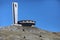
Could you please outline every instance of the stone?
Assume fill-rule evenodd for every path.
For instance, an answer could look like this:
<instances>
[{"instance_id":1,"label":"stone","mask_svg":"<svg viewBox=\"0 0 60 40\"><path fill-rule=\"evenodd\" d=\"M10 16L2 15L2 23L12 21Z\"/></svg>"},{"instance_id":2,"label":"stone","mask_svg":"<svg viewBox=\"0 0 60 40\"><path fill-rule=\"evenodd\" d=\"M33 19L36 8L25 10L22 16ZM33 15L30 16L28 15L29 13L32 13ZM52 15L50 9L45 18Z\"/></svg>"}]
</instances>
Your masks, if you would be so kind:
<instances>
[{"instance_id":1,"label":"stone","mask_svg":"<svg viewBox=\"0 0 60 40\"><path fill-rule=\"evenodd\" d=\"M31 27L23 26L15 25L11 25L13 26L3 27L5 28L0 28L0 40L60 40L60 32L50 32L45 30L39 29L35 27Z\"/></svg>"}]
</instances>

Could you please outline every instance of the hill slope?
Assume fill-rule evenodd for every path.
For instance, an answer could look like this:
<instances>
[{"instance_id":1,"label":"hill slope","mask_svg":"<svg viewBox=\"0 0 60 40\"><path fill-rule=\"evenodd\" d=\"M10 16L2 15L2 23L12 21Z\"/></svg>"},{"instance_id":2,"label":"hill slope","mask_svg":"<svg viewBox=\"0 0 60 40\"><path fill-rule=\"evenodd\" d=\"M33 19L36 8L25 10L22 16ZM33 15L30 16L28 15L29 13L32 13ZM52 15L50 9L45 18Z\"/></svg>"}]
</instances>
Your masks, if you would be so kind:
<instances>
[{"instance_id":1,"label":"hill slope","mask_svg":"<svg viewBox=\"0 0 60 40\"><path fill-rule=\"evenodd\" d=\"M41 29L39 29L35 27L22 27L18 25L14 25L12 26L1 28L0 29L0 40L60 40L60 33L53 32L49 32Z\"/></svg>"}]
</instances>

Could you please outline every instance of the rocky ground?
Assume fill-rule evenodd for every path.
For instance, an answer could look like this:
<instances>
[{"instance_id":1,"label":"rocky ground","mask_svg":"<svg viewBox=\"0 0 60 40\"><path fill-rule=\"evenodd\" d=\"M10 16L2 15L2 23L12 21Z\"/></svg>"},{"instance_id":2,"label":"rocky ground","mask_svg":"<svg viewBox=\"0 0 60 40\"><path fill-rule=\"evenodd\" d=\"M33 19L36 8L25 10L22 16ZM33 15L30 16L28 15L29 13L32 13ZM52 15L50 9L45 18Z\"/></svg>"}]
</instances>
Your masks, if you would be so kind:
<instances>
[{"instance_id":1,"label":"rocky ground","mask_svg":"<svg viewBox=\"0 0 60 40\"><path fill-rule=\"evenodd\" d=\"M58 33L54 32L50 32L40 29L39 29L35 27L28 27L24 26L24 27L18 25L14 25L12 26L0 28L0 40L60 40L60 32Z\"/></svg>"}]
</instances>

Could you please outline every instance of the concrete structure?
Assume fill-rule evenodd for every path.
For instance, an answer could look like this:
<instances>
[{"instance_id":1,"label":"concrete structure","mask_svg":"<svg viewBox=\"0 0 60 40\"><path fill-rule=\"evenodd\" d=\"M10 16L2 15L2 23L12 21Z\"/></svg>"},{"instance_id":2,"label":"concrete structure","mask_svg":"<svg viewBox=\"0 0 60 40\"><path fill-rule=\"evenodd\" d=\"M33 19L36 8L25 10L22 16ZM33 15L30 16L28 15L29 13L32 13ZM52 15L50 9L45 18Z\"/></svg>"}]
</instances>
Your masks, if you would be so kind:
<instances>
[{"instance_id":1,"label":"concrete structure","mask_svg":"<svg viewBox=\"0 0 60 40\"><path fill-rule=\"evenodd\" d=\"M12 8L13 20L13 25L17 25L24 26L31 26L31 27L35 26L35 21L31 20L24 20L18 21L18 3L17 2L13 2L12 4Z\"/></svg>"},{"instance_id":2,"label":"concrete structure","mask_svg":"<svg viewBox=\"0 0 60 40\"><path fill-rule=\"evenodd\" d=\"M31 27L35 26L35 21L31 20L22 20L17 22L19 23L17 24L24 26L31 26Z\"/></svg>"},{"instance_id":3,"label":"concrete structure","mask_svg":"<svg viewBox=\"0 0 60 40\"><path fill-rule=\"evenodd\" d=\"M12 8L13 20L13 24L17 24L18 18L18 3L17 2L13 2L12 4Z\"/></svg>"}]
</instances>

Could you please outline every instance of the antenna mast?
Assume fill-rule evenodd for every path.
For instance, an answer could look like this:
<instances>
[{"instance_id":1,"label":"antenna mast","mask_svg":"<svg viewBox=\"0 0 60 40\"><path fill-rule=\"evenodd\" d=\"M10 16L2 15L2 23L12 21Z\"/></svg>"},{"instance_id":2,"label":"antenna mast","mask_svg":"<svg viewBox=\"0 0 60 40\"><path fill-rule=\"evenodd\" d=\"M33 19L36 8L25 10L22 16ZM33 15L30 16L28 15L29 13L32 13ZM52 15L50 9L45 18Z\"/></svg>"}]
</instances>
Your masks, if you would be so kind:
<instances>
[{"instance_id":1,"label":"antenna mast","mask_svg":"<svg viewBox=\"0 0 60 40\"><path fill-rule=\"evenodd\" d=\"M13 2L12 4L12 8L13 18L13 24L17 24L18 20L18 3L17 2Z\"/></svg>"}]
</instances>

